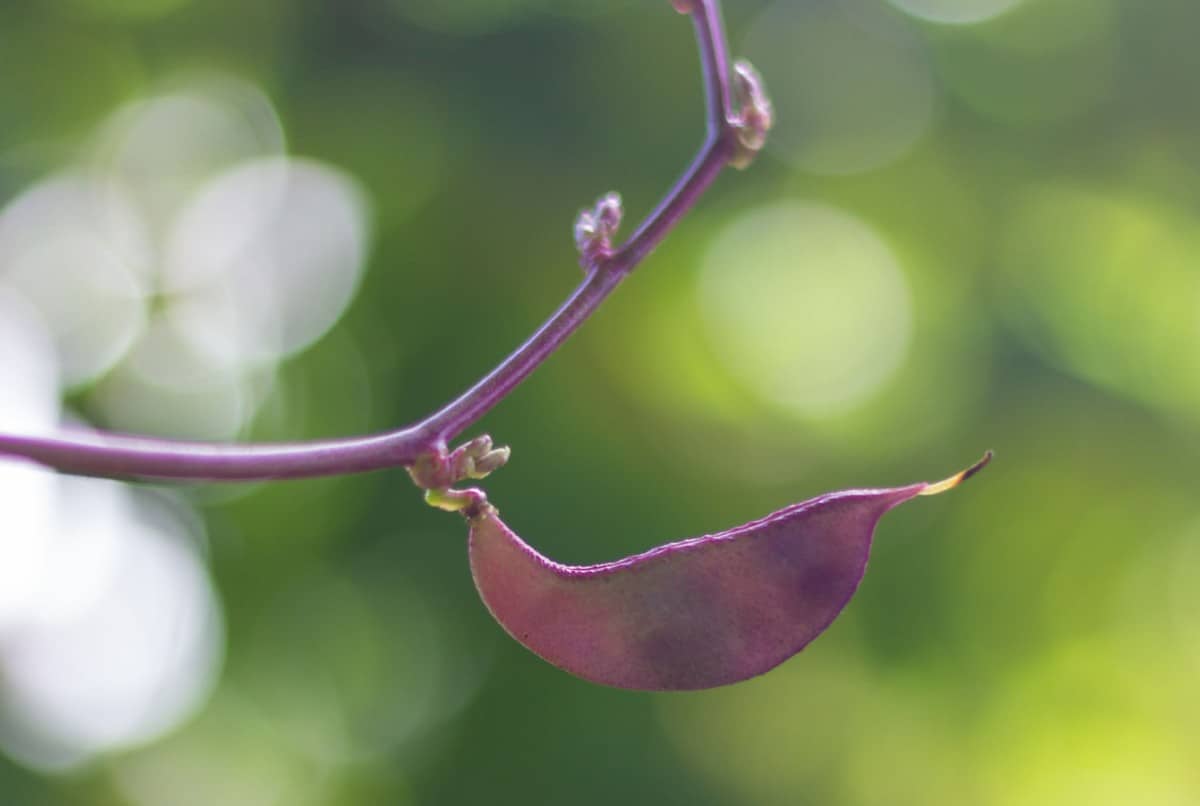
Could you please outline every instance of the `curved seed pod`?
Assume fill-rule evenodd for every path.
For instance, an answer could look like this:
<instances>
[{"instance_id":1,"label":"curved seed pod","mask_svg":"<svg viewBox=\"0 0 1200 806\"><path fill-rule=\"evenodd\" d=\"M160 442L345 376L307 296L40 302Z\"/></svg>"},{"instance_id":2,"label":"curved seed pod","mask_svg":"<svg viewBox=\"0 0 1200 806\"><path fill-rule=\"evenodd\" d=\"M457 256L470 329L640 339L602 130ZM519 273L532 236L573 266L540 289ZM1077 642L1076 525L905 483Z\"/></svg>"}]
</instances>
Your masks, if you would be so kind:
<instances>
[{"instance_id":1,"label":"curved seed pod","mask_svg":"<svg viewBox=\"0 0 1200 806\"><path fill-rule=\"evenodd\" d=\"M915 497L950 490L988 464L990 451L978 464L940 483L831 493L786 508L761 519L718 534L676 542L612 563L574 567L552 562L524 542L483 501L470 512L470 562L475 584L490 612L514 638L548 662L586 680L615 687L646 690L689 690L725 685L762 674L794 655L826 629L848 602L863 577L876 524L887 511Z\"/></svg>"}]
</instances>

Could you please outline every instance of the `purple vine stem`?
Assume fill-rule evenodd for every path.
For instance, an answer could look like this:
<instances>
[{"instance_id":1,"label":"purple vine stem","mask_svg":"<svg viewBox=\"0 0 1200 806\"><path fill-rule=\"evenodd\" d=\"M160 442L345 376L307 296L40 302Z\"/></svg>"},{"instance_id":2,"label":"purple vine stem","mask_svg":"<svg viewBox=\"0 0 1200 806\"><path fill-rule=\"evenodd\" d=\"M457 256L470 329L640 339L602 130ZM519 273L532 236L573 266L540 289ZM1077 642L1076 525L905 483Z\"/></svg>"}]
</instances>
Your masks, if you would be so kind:
<instances>
[{"instance_id":1,"label":"purple vine stem","mask_svg":"<svg viewBox=\"0 0 1200 806\"><path fill-rule=\"evenodd\" d=\"M0 453L28 459L64 472L107 477L220 481L244 481L336 475L412 465L423 456L445 457L448 443L481 418L538 367L584 323L623 279L660 244L744 146L745 110L735 109L727 47L719 0L671 0L679 11L691 15L699 48L707 110L707 138L691 165L620 249L605 248L584 255L585 280L538 331L479 382L438 411L414 424L391 432L352 438L294 443L252 444L223 444L169 440L105 432L65 431L49 437L0 434ZM769 127L770 106L764 109Z\"/></svg>"}]
</instances>

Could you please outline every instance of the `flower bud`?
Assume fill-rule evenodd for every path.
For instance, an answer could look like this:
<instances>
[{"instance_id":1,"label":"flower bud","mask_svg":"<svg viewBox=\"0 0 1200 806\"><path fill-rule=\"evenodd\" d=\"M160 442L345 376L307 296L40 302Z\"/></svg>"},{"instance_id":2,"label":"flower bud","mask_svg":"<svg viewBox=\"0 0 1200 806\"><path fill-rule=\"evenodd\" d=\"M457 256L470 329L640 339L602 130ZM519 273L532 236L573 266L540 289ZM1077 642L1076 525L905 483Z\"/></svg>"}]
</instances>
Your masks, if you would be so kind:
<instances>
[{"instance_id":1,"label":"flower bud","mask_svg":"<svg viewBox=\"0 0 1200 806\"><path fill-rule=\"evenodd\" d=\"M506 446L501 446L474 460L474 468L469 477L476 479L484 478L507 463L511 455L511 449Z\"/></svg>"},{"instance_id":2,"label":"flower bud","mask_svg":"<svg viewBox=\"0 0 1200 806\"><path fill-rule=\"evenodd\" d=\"M614 191L600 198L592 209L581 211L576 220L574 231L575 242L585 266L593 260L611 254L612 250L612 239L618 230L623 217L623 207L620 195Z\"/></svg>"},{"instance_id":3,"label":"flower bud","mask_svg":"<svg viewBox=\"0 0 1200 806\"><path fill-rule=\"evenodd\" d=\"M767 135L774 122L773 106L766 93L762 77L748 61L740 60L734 64L733 99L736 109L729 122L737 135L738 149L729 162L739 170L747 167L766 143Z\"/></svg>"}]
</instances>

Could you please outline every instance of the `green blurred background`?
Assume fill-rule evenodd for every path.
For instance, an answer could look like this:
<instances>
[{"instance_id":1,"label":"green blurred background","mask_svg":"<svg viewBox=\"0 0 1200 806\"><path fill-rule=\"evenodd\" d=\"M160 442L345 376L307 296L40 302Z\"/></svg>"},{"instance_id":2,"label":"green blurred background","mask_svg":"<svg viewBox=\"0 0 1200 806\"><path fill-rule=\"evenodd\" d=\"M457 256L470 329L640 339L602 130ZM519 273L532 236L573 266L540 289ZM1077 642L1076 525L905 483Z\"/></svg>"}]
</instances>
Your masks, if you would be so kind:
<instances>
[{"instance_id":1,"label":"green blurred background","mask_svg":"<svg viewBox=\"0 0 1200 806\"><path fill-rule=\"evenodd\" d=\"M850 608L818 642L767 676L721 690L683 694L633 694L587 685L537 660L491 622L470 584L462 521L426 508L402 471L320 481L156 492L184 520L220 605L202 680L155 729L76 743L69 759L31 749L20 725L3 730L0 803L83 806L442 804L1164 804L1200 804L1200 499L1196 490L1200 419L1200 48L1200 4L1179 0L730 0L725 9L733 51L761 68L780 119L769 150L746 174L729 173L574 339L478 426L514 448L512 463L485 484L510 525L561 562L598 562L733 525L827 490L941 478L995 448L995 464L961 491L901 508L882 522L869 574ZM692 30L664 1L502 0L7 0L0 8L0 203L14 210L32 189L61 171L104 171L177 200L200 194L247 160L292 160L324 176L315 195L346 215L342 241L283 226L353 281L309 335L238 376L237 416L213 425L207 388L155 398L152 381L117 383L131 359L115 354L62 383L73 417L123 429L230 438L303 439L385 429L418 419L458 393L534 330L580 279L570 235L575 211L611 188L623 192L628 218L641 218L684 167L702 137L703 105ZM131 122L151 104L188 97L222 110L247 142ZM77 210L49 207L52 231L79 225ZM149 312L171 304L162 288L144 298ZM172 207L140 196L148 220ZM21 688L9 687L2 707L20 711ZM91 305L82 279L72 309Z\"/></svg>"}]
</instances>

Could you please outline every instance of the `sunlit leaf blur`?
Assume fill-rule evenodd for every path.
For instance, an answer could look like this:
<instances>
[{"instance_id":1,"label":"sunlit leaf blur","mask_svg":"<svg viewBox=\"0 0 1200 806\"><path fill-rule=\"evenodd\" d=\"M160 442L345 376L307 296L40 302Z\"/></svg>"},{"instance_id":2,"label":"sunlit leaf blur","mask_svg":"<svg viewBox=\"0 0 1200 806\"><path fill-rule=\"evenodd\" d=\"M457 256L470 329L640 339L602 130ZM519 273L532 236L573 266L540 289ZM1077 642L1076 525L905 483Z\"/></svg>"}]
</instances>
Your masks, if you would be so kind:
<instances>
[{"instance_id":1,"label":"sunlit leaf blur","mask_svg":"<svg viewBox=\"0 0 1200 806\"><path fill-rule=\"evenodd\" d=\"M489 619L470 582L461 520L426 509L402 471L298 483L159 487L53 476L21 462L0 462L0 803L54 806L345 806L441 803L1090 806L1200 803L1200 698L1200 201L1199 4L1174 0L728 0L725 11L734 51L760 67L776 105L778 128L753 170L728 176L565 348L479 426L515 448L512 463L485 484L509 523L550 557L594 563L736 524L826 490L940 478L992 447L996 463L963 490L888 515L860 594L828 633L780 669L736 687L683 695L616 692L579 682L525 652ZM530 333L579 280L570 227L578 209L609 189L622 191L630 219L647 212L701 141L704 105L689 25L660 2L365 0L21 0L0 4L0 429L103 428L205 439L304 439L385 429L417 419L460 392Z\"/></svg>"}]
</instances>

